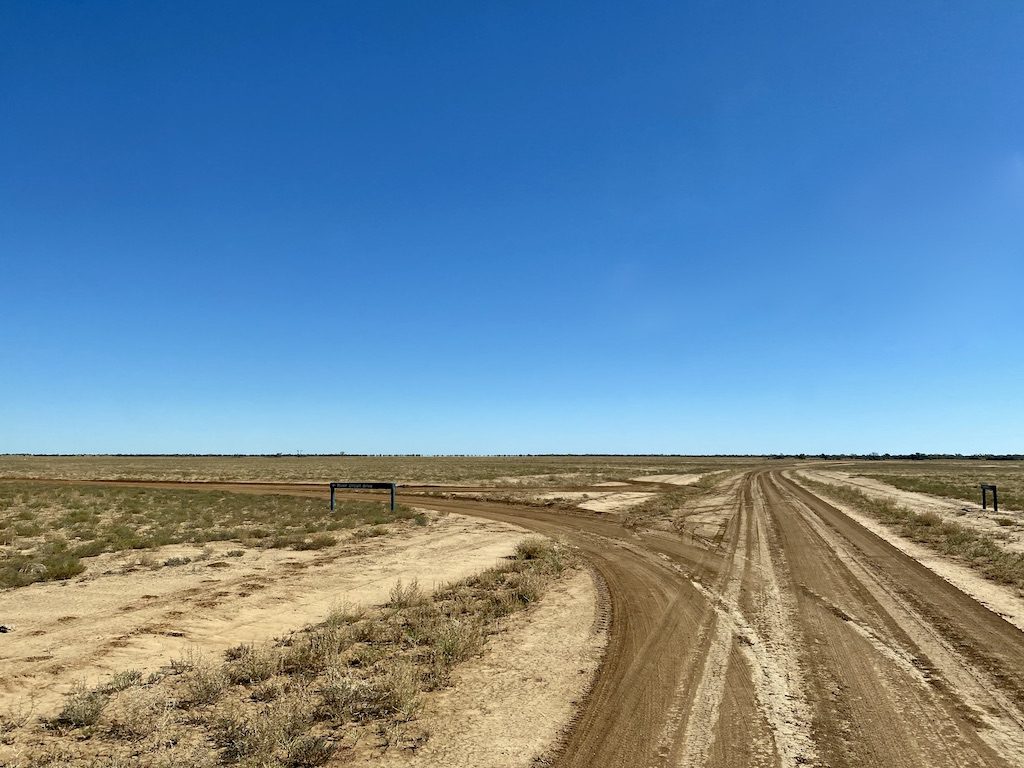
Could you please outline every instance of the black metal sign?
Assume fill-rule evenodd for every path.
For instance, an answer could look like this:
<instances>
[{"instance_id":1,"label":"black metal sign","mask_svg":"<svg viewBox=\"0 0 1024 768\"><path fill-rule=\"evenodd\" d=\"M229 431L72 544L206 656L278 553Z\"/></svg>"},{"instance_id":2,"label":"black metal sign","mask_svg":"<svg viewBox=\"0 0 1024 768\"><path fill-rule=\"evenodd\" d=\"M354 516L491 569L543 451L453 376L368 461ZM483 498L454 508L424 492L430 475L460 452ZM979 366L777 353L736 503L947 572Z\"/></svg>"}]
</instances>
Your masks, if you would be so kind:
<instances>
[{"instance_id":1,"label":"black metal sign","mask_svg":"<svg viewBox=\"0 0 1024 768\"><path fill-rule=\"evenodd\" d=\"M998 513L998 505L997 486L993 484L981 484L983 510L987 508L987 492L991 491L993 503L993 511Z\"/></svg>"},{"instance_id":2,"label":"black metal sign","mask_svg":"<svg viewBox=\"0 0 1024 768\"><path fill-rule=\"evenodd\" d=\"M339 488L346 489L383 489L390 490L390 507L393 512L395 508L395 502L396 484L385 482L330 482L330 508L333 512L335 508L335 490Z\"/></svg>"}]
</instances>

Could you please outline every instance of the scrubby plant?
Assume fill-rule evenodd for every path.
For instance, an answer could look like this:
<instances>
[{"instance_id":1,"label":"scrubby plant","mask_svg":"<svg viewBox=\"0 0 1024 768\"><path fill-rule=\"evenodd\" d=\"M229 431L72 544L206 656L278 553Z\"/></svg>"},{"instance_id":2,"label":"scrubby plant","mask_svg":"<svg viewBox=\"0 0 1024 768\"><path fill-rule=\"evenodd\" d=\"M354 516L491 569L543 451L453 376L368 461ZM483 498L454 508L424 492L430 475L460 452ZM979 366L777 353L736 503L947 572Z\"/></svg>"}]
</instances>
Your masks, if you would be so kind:
<instances>
[{"instance_id":1,"label":"scrubby plant","mask_svg":"<svg viewBox=\"0 0 1024 768\"><path fill-rule=\"evenodd\" d=\"M170 719L175 703L159 690L151 688L133 688L122 692L112 700L105 716L110 725L111 732L121 738L132 740L140 740L159 732Z\"/></svg>"},{"instance_id":2,"label":"scrubby plant","mask_svg":"<svg viewBox=\"0 0 1024 768\"><path fill-rule=\"evenodd\" d=\"M522 560L534 560L540 558L551 549L547 541L538 537L530 537L519 542L515 548L515 558Z\"/></svg>"},{"instance_id":3,"label":"scrubby plant","mask_svg":"<svg viewBox=\"0 0 1024 768\"><path fill-rule=\"evenodd\" d=\"M200 706L212 704L220 698L229 684L228 677L220 666L210 663L205 660L194 660L185 676L182 687L185 698L185 703L189 705Z\"/></svg>"},{"instance_id":4,"label":"scrubby plant","mask_svg":"<svg viewBox=\"0 0 1024 768\"><path fill-rule=\"evenodd\" d=\"M418 585L418 580L414 578L405 585L401 579L397 580L390 590L390 596L389 607L400 610L422 605L426 603L428 598Z\"/></svg>"},{"instance_id":5,"label":"scrubby plant","mask_svg":"<svg viewBox=\"0 0 1024 768\"><path fill-rule=\"evenodd\" d=\"M115 673L108 681L97 688L97 690L105 694L111 694L142 684L142 673L138 670L125 670Z\"/></svg>"},{"instance_id":6,"label":"scrubby plant","mask_svg":"<svg viewBox=\"0 0 1024 768\"><path fill-rule=\"evenodd\" d=\"M109 700L107 695L97 690L88 688L84 683L80 682L75 684L71 692L66 695L64 705L53 721L56 725L76 728L95 725L98 721Z\"/></svg>"},{"instance_id":7,"label":"scrubby plant","mask_svg":"<svg viewBox=\"0 0 1024 768\"><path fill-rule=\"evenodd\" d=\"M249 685L267 680L279 671L281 664L280 655L277 649L264 646L258 646L243 644L226 652L229 663L224 666L224 673L231 684Z\"/></svg>"},{"instance_id":8,"label":"scrubby plant","mask_svg":"<svg viewBox=\"0 0 1024 768\"><path fill-rule=\"evenodd\" d=\"M328 762L333 756L337 750L337 745L323 736L306 734L297 738L289 744L283 762L290 768L304 768L322 765Z\"/></svg>"}]
</instances>

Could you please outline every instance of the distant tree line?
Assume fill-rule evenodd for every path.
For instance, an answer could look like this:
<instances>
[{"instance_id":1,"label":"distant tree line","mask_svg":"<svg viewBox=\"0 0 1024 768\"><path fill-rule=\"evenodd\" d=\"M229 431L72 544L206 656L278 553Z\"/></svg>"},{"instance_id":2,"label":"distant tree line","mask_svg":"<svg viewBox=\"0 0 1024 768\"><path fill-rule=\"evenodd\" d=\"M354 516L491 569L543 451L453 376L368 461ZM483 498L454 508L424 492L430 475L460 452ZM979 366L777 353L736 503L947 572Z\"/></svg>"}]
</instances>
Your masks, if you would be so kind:
<instances>
[{"instance_id":1,"label":"distant tree line","mask_svg":"<svg viewBox=\"0 0 1024 768\"><path fill-rule=\"evenodd\" d=\"M885 460L967 460L1016 461L1024 460L1024 454L966 454L926 453L915 452L908 454L873 453L865 454L773 454L767 457L773 459L810 459L833 460L862 460L866 461Z\"/></svg>"},{"instance_id":2,"label":"distant tree line","mask_svg":"<svg viewBox=\"0 0 1024 768\"><path fill-rule=\"evenodd\" d=\"M924 453L918 452L906 454L877 453L859 454L854 453L834 454L823 453L815 454L675 454L603 453L575 454L541 453L501 454L423 454L349 453L345 452L333 453L277 453L111 453L105 454L71 453L5 453L0 456L11 457L104 457L127 458L345 458L349 457L400 458L634 458L731 458L746 459L767 458L773 460L861 460L865 461L888 460L955 460L1024 461L1024 454L974 454Z\"/></svg>"}]
</instances>

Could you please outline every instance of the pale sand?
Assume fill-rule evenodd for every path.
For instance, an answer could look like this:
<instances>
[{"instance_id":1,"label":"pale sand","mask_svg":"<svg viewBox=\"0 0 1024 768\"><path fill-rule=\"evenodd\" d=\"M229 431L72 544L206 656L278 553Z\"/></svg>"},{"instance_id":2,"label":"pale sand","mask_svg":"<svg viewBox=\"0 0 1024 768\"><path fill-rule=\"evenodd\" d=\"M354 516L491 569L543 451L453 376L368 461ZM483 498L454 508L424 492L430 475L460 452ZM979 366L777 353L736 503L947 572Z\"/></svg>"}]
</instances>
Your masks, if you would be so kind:
<instances>
[{"instance_id":1,"label":"pale sand","mask_svg":"<svg viewBox=\"0 0 1024 768\"><path fill-rule=\"evenodd\" d=\"M512 617L505 632L488 641L483 656L459 666L453 676L452 687L428 696L425 709L414 725L430 735L425 744L415 751L389 749L383 756L364 750L351 765L363 768L380 765L384 768L442 766L457 768L526 768L540 763L566 730L597 669L607 637L591 572L582 569L556 582L533 610Z\"/></svg>"},{"instance_id":2,"label":"pale sand","mask_svg":"<svg viewBox=\"0 0 1024 768\"><path fill-rule=\"evenodd\" d=\"M658 494L647 492L618 492L609 494L578 504L580 508L591 511L607 513L623 511L640 504Z\"/></svg>"},{"instance_id":3,"label":"pale sand","mask_svg":"<svg viewBox=\"0 0 1024 768\"><path fill-rule=\"evenodd\" d=\"M656 495L651 492L572 491L554 491L534 495L535 499L541 501L560 501L573 504L582 509L605 513L622 511L639 504Z\"/></svg>"},{"instance_id":4,"label":"pale sand","mask_svg":"<svg viewBox=\"0 0 1024 768\"><path fill-rule=\"evenodd\" d=\"M216 654L235 644L260 642L324 619L334 606L383 603L395 581L416 579L429 590L495 565L528 533L516 526L454 514L438 516L426 527L409 526L388 536L344 543L322 551L247 550L241 558L223 557L224 550L240 548L231 542L218 545L209 560L184 566L102 575L87 573L68 581L37 584L0 593L0 623L16 629L0 636L0 711L33 693L40 713L53 706L77 679L93 684L124 669L154 670L194 648ZM201 550L175 546L152 552L157 561L185 552L195 557ZM118 558L107 557L90 570L110 570ZM139 557L139 553L121 553L122 562Z\"/></svg>"},{"instance_id":5,"label":"pale sand","mask_svg":"<svg viewBox=\"0 0 1024 768\"><path fill-rule=\"evenodd\" d=\"M854 475L846 472L826 470L809 470L800 470L808 478L828 483L839 483L854 487L870 497L880 499L889 498L917 512L932 512L965 527L997 537L1000 545L1011 551L1024 552L1024 515L1020 512L1001 508L998 514L993 512L990 504L988 510L982 510L980 504L980 490L978 502L973 503L960 499L956 499L903 490L878 480ZM1012 525L999 525L999 520L1014 520Z\"/></svg>"},{"instance_id":6,"label":"pale sand","mask_svg":"<svg viewBox=\"0 0 1024 768\"><path fill-rule=\"evenodd\" d=\"M589 499L595 499L602 498L610 494L606 492L566 491L556 491L538 494L534 497L539 500L543 500L576 502Z\"/></svg>"},{"instance_id":7,"label":"pale sand","mask_svg":"<svg viewBox=\"0 0 1024 768\"><path fill-rule=\"evenodd\" d=\"M633 481L642 482L649 482L670 484L677 485L690 485L699 481L702 476L701 474L662 474L658 475L648 475L631 478Z\"/></svg>"}]
</instances>

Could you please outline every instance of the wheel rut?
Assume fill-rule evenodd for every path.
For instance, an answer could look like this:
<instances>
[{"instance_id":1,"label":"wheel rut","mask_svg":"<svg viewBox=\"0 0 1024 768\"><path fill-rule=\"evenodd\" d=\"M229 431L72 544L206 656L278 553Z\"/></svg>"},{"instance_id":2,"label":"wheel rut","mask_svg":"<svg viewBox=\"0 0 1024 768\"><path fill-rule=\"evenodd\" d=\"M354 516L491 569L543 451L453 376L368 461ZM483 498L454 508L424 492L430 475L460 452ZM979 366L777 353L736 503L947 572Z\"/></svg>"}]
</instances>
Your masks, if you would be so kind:
<instances>
[{"instance_id":1,"label":"wheel rut","mask_svg":"<svg viewBox=\"0 0 1024 768\"><path fill-rule=\"evenodd\" d=\"M613 517L486 501L406 495L406 503L513 523L575 544L602 580L609 637L603 661L571 727L546 763L564 768L789 766L939 767L1024 765L1024 633L790 479L776 466L735 477L721 498L722 536L714 543L657 531L631 531ZM323 492L319 486L291 486L274 491L306 495Z\"/></svg>"}]
</instances>

